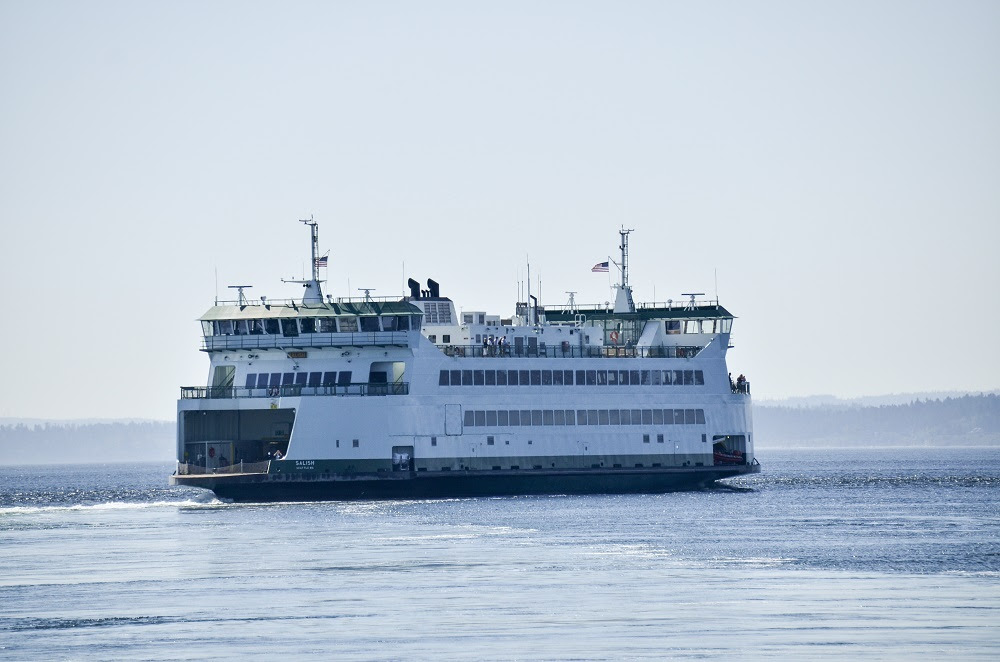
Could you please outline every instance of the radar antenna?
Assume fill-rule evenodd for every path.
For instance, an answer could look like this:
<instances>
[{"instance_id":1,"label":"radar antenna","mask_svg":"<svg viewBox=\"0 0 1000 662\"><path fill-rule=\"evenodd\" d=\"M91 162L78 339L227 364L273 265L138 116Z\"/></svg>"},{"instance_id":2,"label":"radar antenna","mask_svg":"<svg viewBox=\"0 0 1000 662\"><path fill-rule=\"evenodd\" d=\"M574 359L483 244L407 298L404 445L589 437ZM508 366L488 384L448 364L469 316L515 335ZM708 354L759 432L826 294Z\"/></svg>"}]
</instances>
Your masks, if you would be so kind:
<instances>
[{"instance_id":1,"label":"radar antenna","mask_svg":"<svg viewBox=\"0 0 1000 662\"><path fill-rule=\"evenodd\" d=\"M705 293L702 293L682 293L682 296L689 296L690 298L688 305L684 310L694 310L696 306L696 296L705 296Z\"/></svg>"},{"instance_id":2,"label":"radar antenna","mask_svg":"<svg viewBox=\"0 0 1000 662\"><path fill-rule=\"evenodd\" d=\"M252 288L252 285L231 285L226 287L230 289L238 289L238 303L241 309L246 306L249 305L243 290Z\"/></svg>"}]
</instances>

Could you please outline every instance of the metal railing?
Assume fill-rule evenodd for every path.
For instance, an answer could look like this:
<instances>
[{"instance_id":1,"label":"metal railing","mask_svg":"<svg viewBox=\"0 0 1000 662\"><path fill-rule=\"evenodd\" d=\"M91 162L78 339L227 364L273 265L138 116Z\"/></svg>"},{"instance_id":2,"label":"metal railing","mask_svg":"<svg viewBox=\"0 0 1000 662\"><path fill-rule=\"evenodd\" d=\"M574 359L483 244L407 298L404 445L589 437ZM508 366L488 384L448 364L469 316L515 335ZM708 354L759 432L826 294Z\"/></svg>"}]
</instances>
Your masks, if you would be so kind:
<instances>
[{"instance_id":1,"label":"metal railing","mask_svg":"<svg viewBox=\"0 0 1000 662\"><path fill-rule=\"evenodd\" d=\"M203 337L202 351L248 349L294 349L316 347L379 346L408 346L410 336L408 331L379 331L373 332L322 333L306 333L296 336L287 336L275 334L264 334L209 336Z\"/></svg>"},{"instance_id":2,"label":"metal railing","mask_svg":"<svg viewBox=\"0 0 1000 662\"><path fill-rule=\"evenodd\" d=\"M257 462L239 462L231 465L209 468L193 463L182 463L178 462L176 474L181 475L229 474L254 473L267 473L269 466L269 460Z\"/></svg>"},{"instance_id":3,"label":"metal railing","mask_svg":"<svg viewBox=\"0 0 1000 662\"><path fill-rule=\"evenodd\" d=\"M326 386L313 386L291 385L257 388L235 387L181 387L181 399L215 399L260 398L315 396L372 396L405 395L409 394L409 383L405 382L391 383L355 383L346 385Z\"/></svg>"},{"instance_id":4,"label":"metal railing","mask_svg":"<svg viewBox=\"0 0 1000 662\"><path fill-rule=\"evenodd\" d=\"M526 346L518 348L513 345L493 346L471 345L445 345L439 347L447 356L460 357L544 358L693 358L704 349L700 346L676 346L672 345L648 347L622 346L579 346L562 344L550 345L540 343L537 347Z\"/></svg>"}]
</instances>

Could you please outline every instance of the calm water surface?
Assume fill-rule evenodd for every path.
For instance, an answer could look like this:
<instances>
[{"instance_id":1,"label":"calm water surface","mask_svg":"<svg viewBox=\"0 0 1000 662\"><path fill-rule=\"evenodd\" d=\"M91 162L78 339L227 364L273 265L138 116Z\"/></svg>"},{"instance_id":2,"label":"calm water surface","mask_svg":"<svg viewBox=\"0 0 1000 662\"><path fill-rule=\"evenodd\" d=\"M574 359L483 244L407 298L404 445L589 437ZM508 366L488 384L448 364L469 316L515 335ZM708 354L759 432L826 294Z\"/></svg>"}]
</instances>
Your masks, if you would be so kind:
<instances>
[{"instance_id":1,"label":"calm water surface","mask_svg":"<svg viewBox=\"0 0 1000 662\"><path fill-rule=\"evenodd\" d=\"M732 488L663 495L460 499L456 500L256 505L223 504L199 490L165 487L170 464L0 467L0 560L7 571L0 580L0 657L7 659L167 659L314 656L342 659L755 659L773 657L804 659L1000 659L1000 449L762 451L763 474L730 481Z\"/></svg>"}]
</instances>

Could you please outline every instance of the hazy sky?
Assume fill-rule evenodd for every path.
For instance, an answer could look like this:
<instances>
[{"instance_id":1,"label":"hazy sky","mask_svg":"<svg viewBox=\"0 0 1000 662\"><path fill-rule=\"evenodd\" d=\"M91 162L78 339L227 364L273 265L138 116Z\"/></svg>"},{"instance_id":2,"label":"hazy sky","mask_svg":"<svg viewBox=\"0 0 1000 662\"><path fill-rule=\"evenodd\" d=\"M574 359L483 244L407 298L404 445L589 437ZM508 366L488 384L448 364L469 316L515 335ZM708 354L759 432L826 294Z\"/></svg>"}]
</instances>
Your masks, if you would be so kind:
<instances>
[{"instance_id":1,"label":"hazy sky","mask_svg":"<svg viewBox=\"0 0 1000 662\"><path fill-rule=\"evenodd\" d=\"M594 263L615 254L621 224L634 229L630 266L636 301L678 299L683 291L715 292L737 317L730 368L748 374L758 398L829 393L845 397L906 391L974 390L1000 387L1000 259L1000 2L977 2L74 2L0 0L0 272L3 300L0 417L173 417L179 386L205 383L208 371L195 320L211 305L218 284L253 283L252 296L299 296L301 289L278 279L302 275L309 236L296 219L316 215L323 250L332 250L327 291L340 297L370 286L379 296L403 292L404 275L437 279L459 307L510 316L528 255L546 303L609 300L608 276L589 272Z\"/></svg>"}]
</instances>

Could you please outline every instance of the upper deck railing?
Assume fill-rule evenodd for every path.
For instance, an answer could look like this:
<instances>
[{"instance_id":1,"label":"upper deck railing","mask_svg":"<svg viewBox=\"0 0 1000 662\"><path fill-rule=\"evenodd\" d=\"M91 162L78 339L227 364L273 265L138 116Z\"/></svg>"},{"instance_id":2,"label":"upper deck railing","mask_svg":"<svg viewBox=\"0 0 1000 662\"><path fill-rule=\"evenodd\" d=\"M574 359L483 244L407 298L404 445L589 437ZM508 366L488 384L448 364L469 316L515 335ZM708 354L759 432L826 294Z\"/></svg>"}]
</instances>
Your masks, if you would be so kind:
<instances>
[{"instance_id":1,"label":"upper deck railing","mask_svg":"<svg viewBox=\"0 0 1000 662\"><path fill-rule=\"evenodd\" d=\"M624 346L581 346L566 344L549 345L540 343L537 347L525 346L521 348L511 345L498 346L468 345L449 345L441 346L441 350L448 356L466 358L489 357L512 358L693 358L704 349L700 346L681 346L667 345L646 347Z\"/></svg>"},{"instance_id":2,"label":"upper deck railing","mask_svg":"<svg viewBox=\"0 0 1000 662\"><path fill-rule=\"evenodd\" d=\"M718 307L720 302L716 299L700 299L693 302L689 300L674 300L662 302L644 302L636 303L636 310L662 309L669 310L701 309ZM614 302L594 304L578 304L570 305L566 304L541 306L545 312L571 313L604 312L614 312Z\"/></svg>"},{"instance_id":3,"label":"upper deck railing","mask_svg":"<svg viewBox=\"0 0 1000 662\"><path fill-rule=\"evenodd\" d=\"M303 307L307 308L319 306L321 304L303 304L302 299L277 299L267 298L266 303L258 300L241 301L237 300L216 300L214 305L221 306L264 307L270 306ZM398 295L395 296L343 297L331 297L327 301L339 304L361 304L370 302L379 303L393 303L400 302L403 297Z\"/></svg>"},{"instance_id":4,"label":"upper deck railing","mask_svg":"<svg viewBox=\"0 0 1000 662\"><path fill-rule=\"evenodd\" d=\"M202 351L246 349L267 349L271 348L284 349L353 346L408 346L410 332L392 331L373 332L331 333L305 333L295 336L287 336L275 334L265 334L210 336L203 337Z\"/></svg>"},{"instance_id":5,"label":"upper deck railing","mask_svg":"<svg viewBox=\"0 0 1000 662\"><path fill-rule=\"evenodd\" d=\"M256 388L232 387L181 387L181 399L216 399L261 398L314 396L372 396L405 395L409 394L409 382L399 382L397 383L359 383L331 386L314 386L290 385Z\"/></svg>"}]
</instances>

